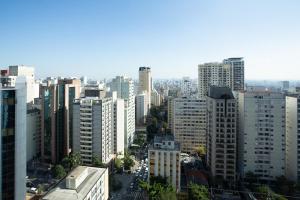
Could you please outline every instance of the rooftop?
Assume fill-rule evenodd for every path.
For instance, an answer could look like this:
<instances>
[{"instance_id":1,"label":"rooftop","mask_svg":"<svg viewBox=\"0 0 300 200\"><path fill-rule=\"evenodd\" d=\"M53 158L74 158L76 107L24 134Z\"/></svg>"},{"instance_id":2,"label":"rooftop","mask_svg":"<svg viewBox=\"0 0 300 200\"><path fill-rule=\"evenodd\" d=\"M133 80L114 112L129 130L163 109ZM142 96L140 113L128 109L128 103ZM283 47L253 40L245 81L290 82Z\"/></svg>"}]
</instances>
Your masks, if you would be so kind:
<instances>
[{"instance_id":1,"label":"rooftop","mask_svg":"<svg viewBox=\"0 0 300 200\"><path fill-rule=\"evenodd\" d=\"M92 167L80 166L76 168L64 179L53 189L45 195L42 199L45 200L75 200L73 199L83 200L93 187L99 179L103 176L107 169L105 168L98 168ZM87 169L87 176L82 182L76 189L68 189L66 186L66 180L67 178L72 176L76 177L80 176L82 172Z\"/></svg>"},{"instance_id":2,"label":"rooftop","mask_svg":"<svg viewBox=\"0 0 300 200\"><path fill-rule=\"evenodd\" d=\"M208 96L214 99L234 99L233 93L232 92L230 88L226 87L210 86L208 93Z\"/></svg>"}]
</instances>

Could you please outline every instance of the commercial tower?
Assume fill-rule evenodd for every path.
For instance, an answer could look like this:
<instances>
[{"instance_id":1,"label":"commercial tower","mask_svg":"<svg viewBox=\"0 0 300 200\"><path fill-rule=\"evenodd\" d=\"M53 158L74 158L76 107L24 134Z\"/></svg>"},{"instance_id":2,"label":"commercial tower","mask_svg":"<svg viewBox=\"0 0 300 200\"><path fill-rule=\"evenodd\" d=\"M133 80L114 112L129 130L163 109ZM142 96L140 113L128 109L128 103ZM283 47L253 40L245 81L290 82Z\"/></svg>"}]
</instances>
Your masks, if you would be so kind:
<instances>
[{"instance_id":1,"label":"commercial tower","mask_svg":"<svg viewBox=\"0 0 300 200\"><path fill-rule=\"evenodd\" d=\"M124 99L124 106L125 106L124 110L125 118L124 122L125 146L126 148L130 146L132 143L134 138L135 130L135 104L134 85L132 79L122 76L118 76L115 78L108 84L111 92L116 91L117 93L117 98Z\"/></svg>"},{"instance_id":2,"label":"commercial tower","mask_svg":"<svg viewBox=\"0 0 300 200\"><path fill-rule=\"evenodd\" d=\"M100 99L96 97L91 98L83 98L74 100L73 109L73 151L80 153L83 164L87 165L91 165L93 160L93 156L100 158L101 162L105 163L109 163L112 157L111 156L113 152L112 139L113 134L112 113L112 98L104 98Z\"/></svg>"},{"instance_id":3,"label":"commercial tower","mask_svg":"<svg viewBox=\"0 0 300 200\"><path fill-rule=\"evenodd\" d=\"M299 138L300 136L300 96L298 95L291 95L286 97L286 175L287 179L292 180L296 182L300 181L300 142Z\"/></svg>"},{"instance_id":4,"label":"commercial tower","mask_svg":"<svg viewBox=\"0 0 300 200\"><path fill-rule=\"evenodd\" d=\"M238 148L238 167L243 178L247 172L251 172L258 176L262 180L268 181L273 180L277 177L285 175L285 98L284 94L272 92L243 92L239 93L239 125Z\"/></svg>"},{"instance_id":5,"label":"commercial tower","mask_svg":"<svg viewBox=\"0 0 300 200\"><path fill-rule=\"evenodd\" d=\"M219 86L228 87L235 91L244 91L244 63L243 58L229 58L220 63L206 63L198 65L198 89L199 97L203 97L207 95L210 86Z\"/></svg>"},{"instance_id":6,"label":"commercial tower","mask_svg":"<svg viewBox=\"0 0 300 200\"><path fill-rule=\"evenodd\" d=\"M139 82L138 93L143 93L144 90L147 95L148 101L148 112L150 109L151 105L151 101L152 85L151 68L149 67L140 67L139 70Z\"/></svg>"},{"instance_id":7,"label":"commercial tower","mask_svg":"<svg viewBox=\"0 0 300 200\"><path fill-rule=\"evenodd\" d=\"M178 191L180 191L181 170L180 159L180 144L174 141L174 137L169 135L163 136L155 136L153 143L150 146L148 150L149 165L148 178L155 176L160 176L165 177L174 188Z\"/></svg>"},{"instance_id":8,"label":"commercial tower","mask_svg":"<svg viewBox=\"0 0 300 200\"><path fill-rule=\"evenodd\" d=\"M56 83L49 80L41 85L40 86L41 110L41 155L44 162L56 163L62 160L64 156L68 155L70 151L70 147L72 146L72 103L75 98L79 98L80 94L80 79L61 79Z\"/></svg>"},{"instance_id":9,"label":"commercial tower","mask_svg":"<svg viewBox=\"0 0 300 200\"><path fill-rule=\"evenodd\" d=\"M236 178L236 159L237 117L237 101L234 97L230 88L222 87L211 86L208 93L207 102L207 165L210 167L212 176L213 176L217 179L226 180L231 182L235 182Z\"/></svg>"},{"instance_id":10,"label":"commercial tower","mask_svg":"<svg viewBox=\"0 0 300 200\"><path fill-rule=\"evenodd\" d=\"M190 153L195 152L201 146L206 147L206 104L205 99L201 99L193 98L181 97L183 98L175 98L169 100L168 113L170 113L169 120L169 126L173 134L174 134L175 140L181 144L181 151L186 153Z\"/></svg>"},{"instance_id":11,"label":"commercial tower","mask_svg":"<svg viewBox=\"0 0 300 200\"><path fill-rule=\"evenodd\" d=\"M24 199L26 190L25 191L26 161L26 89L25 80L19 81L19 77L14 87L0 87L0 125L1 129L0 146L0 200L17 200Z\"/></svg>"}]
</instances>

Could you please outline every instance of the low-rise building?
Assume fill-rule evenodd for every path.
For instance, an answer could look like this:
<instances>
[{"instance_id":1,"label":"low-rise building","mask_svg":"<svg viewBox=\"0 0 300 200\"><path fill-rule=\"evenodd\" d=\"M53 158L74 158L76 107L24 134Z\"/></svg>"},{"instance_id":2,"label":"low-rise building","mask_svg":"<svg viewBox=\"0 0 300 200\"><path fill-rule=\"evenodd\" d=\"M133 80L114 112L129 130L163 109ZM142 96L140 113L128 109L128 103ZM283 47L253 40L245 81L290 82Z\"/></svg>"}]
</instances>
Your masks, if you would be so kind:
<instances>
[{"instance_id":1,"label":"low-rise building","mask_svg":"<svg viewBox=\"0 0 300 200\"><path fill-rule=\"evenodd\" d=\"M178 191L180 191L181 166L180 163L180 144L174 141L174 137L170 135L166 135L164 136L157 136L155 137L152 145L150 145L148 152L149 164L148 178L150 181L150 177L161 176L167 178L167 181Z\"/></svg>"},{"instance_id":2,"label":"low-rise building","mask_svg":"<svg viewBox=\"0 0 300 200\"><path fill-rule=\"evenodd\" d=\"M81 166L76 167L68 176L59 183L59 185L46 194L42 199L43 200L102 200L107 200L109 197L109 185L108 168L100 168Z\"/></svg>"}]
</instances>

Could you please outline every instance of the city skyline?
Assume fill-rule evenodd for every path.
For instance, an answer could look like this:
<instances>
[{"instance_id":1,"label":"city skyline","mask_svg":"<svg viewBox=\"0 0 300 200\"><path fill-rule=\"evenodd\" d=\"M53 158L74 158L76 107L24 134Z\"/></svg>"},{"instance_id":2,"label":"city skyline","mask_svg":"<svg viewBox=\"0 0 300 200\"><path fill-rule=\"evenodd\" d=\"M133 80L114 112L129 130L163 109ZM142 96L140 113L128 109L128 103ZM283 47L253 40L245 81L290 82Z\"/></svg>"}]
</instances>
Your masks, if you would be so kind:
<instances>
[{"instance_id":1,"label":"city skyline","mask_svg":"<svg viewBox=\"0 0 300 200\"><path fill-rule=\"evenodd\" d=\"M49 76L78 76L85 75L90 78L107 79L123 73L137 80L138 74L137 68L141 66L151 66L154 78L180 78L184 76L197 77L197 65L208 62L222 62L223 59L231 57L244 57L246 70L244 75L247 80L252 79L297 80L297 68L300 64L299 56L300 41L297 36L300 32L298 8L300 3L296 1L283 2L277 1L253 1L249 2L227 1L212 1L208 2L194 1L157 1L141 2L137 1L115 2L92 1L86 2L57 1L23 2L17 2L1 3L0 12L1 35L0 42L2 47L0 51L2 67L17 64L34 66L38 78Z\"/></svg>"}]
</instances>

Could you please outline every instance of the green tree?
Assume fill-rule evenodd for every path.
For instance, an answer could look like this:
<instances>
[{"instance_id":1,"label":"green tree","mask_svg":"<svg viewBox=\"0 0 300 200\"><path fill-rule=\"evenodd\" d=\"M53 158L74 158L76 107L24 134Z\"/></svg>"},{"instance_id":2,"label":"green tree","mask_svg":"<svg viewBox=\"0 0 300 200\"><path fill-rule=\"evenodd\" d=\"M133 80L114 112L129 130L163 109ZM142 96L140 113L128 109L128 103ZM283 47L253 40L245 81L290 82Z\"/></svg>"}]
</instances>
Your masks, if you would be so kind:
<instances>
[{"instance_id":1,"label":"green tree","mask_svg":"<svg viewBox=\"0 0 300 200\"><path fill-rule=\"evenodd\" d=\"M189 199L194 200L209 200L209 195L208 188L202 185L192 184L190 184L189 187Z\"/></svg>"},{"instance_id":2,"label":"green tree","mask_svg":"<svg viewBox=\"0 0 300 200\"><path fill-rule=\"evenodd\" d=\"M128 152L129 151L125 151L123 159L123 164L125 169L128 170L132 167L134 166L134 160L133 160Z\"/></svg>"},{"instance_id":3,"label":"green tree","mask_svg":"<svg viewBox=\"0 0 300 200\"><path fill-rule=\"evenodd\" d=\"M61 165L56 165L53 170L53 176L57 179L61 179L66 176L66 172L63 166Z\"/></svg>"},{"instance_id":4,"label":"green tree","mask_svg":"<svg viewBox=\"0 0 300 200\"><path fill-rule=\"evenodd\" d=\"M69 156L70 168L73 169L82 164L81 157L80 153L71 153Z\"/></svg>"},{"instance_id":5,"label":"green tree","mask_svg":"<svg viewBox=\"0 0 300 200\"><path fill-rule=\"evenodd\" d=\"M106 167L105 166L102 162L98 156L94 155L92 157L92 166L100 168Z\"/></svg>"},{"instance_id":6,"label":"green tree","mask_svg":"<svg viewBox=\"0 0 300 200\"><path fill-rule=\"evenodd\" d=\"M120 172L122 169L122 160L118 158L116 158L115 161L115 167L118 172Z\"/></svg>"},{"instance_id":7,"label":"green tree","mask_svg":"<svg viewBox=\"0 0 300 200\"><path fill-rule=\"evenodd\" d=\"M40 183L37 187L37 192L38 194L42 194L45 189L43 185L41 184Z\"/></svg>"},{"instance_id":8,"label":"green tree","mask_svg":"<svg viewBox=\"0 0 300 200\"><path fill-rule=\"evenodd\" d=\"M66 171L70 171L71 167L71 165L69 157L67 157L63 158L63 160L61 162L62 165Z\"/></svg>"},{"instance_id":9,"label":"green tree","mask_svg":"<svg viewBox=\"0 0 300 200\"><path fill-rule=\"evenodd\" d=\"M165 185L161 183L157 183L155 182L152 184L142 181L140 181L139 185L142 189L146 191L148 195L150 200L176 200L176 193L175 189L171 186L169 185Z\"/></svg>"},{"instance_id":10,"label":"green tree","mask_svg":"<svg viewBox=\"0 0 300 200\"><path fill-rule=\"evenodd\" d=\"M196 150L199 156L202 157L206 155L206 150L204 146L205 145L201 145L196 149L198 150Z\"/></svg>"},{"instance_id":11,"label":"green tree","mask_svg":"<svg viewBox=\"0 0 300 200\"><path fill-rule=\"evenodd\" d=\"M288 180L285 176L278 176L280 177L276 177L275 184L275 191L278 193L288 195L293 194L295 192L296 184L292 181Z\"/></svg>"}]
</instances>

